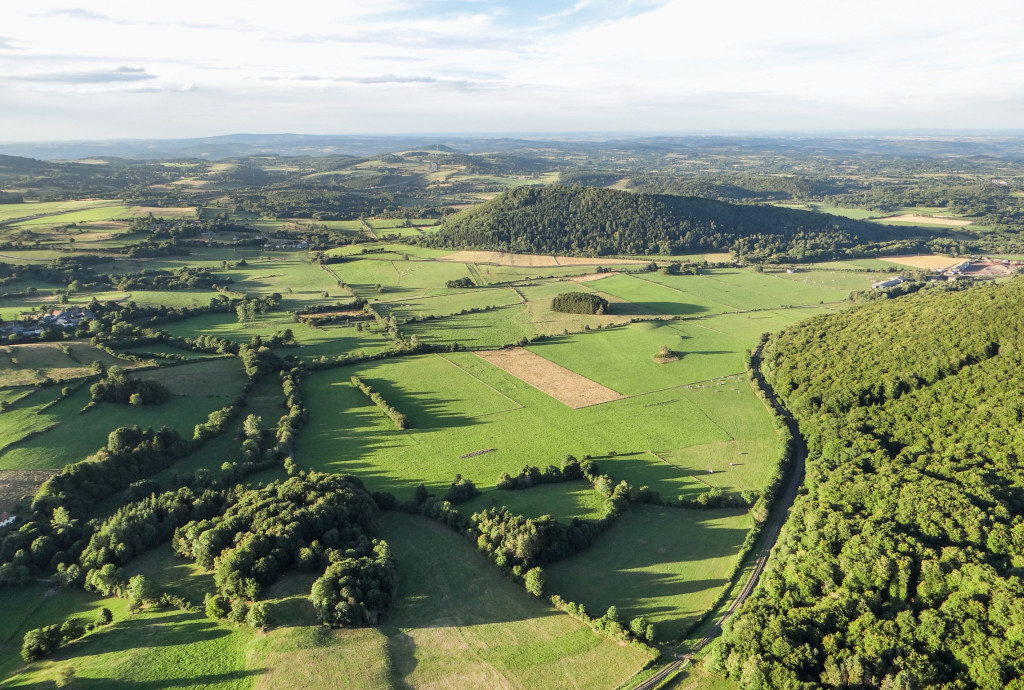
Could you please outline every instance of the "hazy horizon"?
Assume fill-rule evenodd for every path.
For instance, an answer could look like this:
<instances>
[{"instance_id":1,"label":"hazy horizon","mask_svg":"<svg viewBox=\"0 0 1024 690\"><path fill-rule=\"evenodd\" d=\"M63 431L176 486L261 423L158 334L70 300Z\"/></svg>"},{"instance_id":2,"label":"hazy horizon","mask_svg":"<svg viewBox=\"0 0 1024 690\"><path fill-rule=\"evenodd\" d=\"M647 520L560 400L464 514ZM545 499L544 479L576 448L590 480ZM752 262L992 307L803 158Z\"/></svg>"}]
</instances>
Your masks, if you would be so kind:
<instances>
[{"instance_id":1,"label":"hazy horizon","mask_svg":"<svg viewBox=\"0 0 1024 690\"><path fill-rule=\"evenodd\" d=\"M1024 51L1017 35L1024 22L1024 7L1004 0L976 8L965 17L962 4L944 1L922 6L873 0L853 8L823 6L802 0L698 6L678 0L565 0L510 3L485 0L389 0L362 6L344 2L315 11L260 2L201 3L189 0L167 7L101 0L85 8L48 0L6 8L0 35L0 80L5 90L1 140L9 142L197 138L244 132L356 135L488 133L625 132L649 134L786 133L853 131L978 131L1018 129L1024 104Z\"/></svg>"}]
</instances>

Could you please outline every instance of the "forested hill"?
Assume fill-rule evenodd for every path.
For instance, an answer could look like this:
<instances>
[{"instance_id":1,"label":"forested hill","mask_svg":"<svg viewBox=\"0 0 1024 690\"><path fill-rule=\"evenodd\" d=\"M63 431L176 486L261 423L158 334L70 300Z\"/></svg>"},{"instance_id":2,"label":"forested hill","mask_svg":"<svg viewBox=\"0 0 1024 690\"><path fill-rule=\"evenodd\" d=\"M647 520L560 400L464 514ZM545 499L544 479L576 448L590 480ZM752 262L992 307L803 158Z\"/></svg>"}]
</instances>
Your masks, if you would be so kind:
<instances>
[{"instance_id":1,"label":"forested hill","mask_svg":"<svg viewBox=\"0 0 1024 690\"><path fill-rule=\"evenodd\" d=\"M647 255L739 250L743 259L793 260L853 255L855 249L892 251L913 250L921 238L913 229L886 227L829 215L767 206L738 205L692 197L632 193L609 189L557 186L542 188L519 188L450 217L438 232L421 240L429 246L457 249L471 248L524 253L553 253L595 256L620 254Z\"/></svg>"},{"instance_id":2,"label":"forested hill","mask_svg":"<svg viewBox=\"0 0 1024 690\"><path fill-rule=\"evenodd\" d=\"M932 290L806 321L770 338L764 349L763 373L794 414L809 445L805 492L795 503L773 559L756 590L713 653L711 664L725 670L745 688L1020 688L1024 674L1024 472L1020 457L1024 442L1024 279L1003 285L987 285L956 292Z\"/></svg>"}]
</instances>

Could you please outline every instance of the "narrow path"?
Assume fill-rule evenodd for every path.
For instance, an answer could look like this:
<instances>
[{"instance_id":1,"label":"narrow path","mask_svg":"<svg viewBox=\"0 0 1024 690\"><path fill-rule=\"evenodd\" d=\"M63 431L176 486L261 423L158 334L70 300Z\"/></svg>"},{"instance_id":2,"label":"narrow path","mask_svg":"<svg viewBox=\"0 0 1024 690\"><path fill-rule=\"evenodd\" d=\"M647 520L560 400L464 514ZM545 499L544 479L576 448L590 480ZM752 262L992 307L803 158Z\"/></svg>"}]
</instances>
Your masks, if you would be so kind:
<instances>
[{"instance_id":1,"label":"narrow path","mask_svg":"<svg viewBox=\"0 0 1024 690\"><path fill-rule=\"evenodd\" d=\"M796 447L796 456L783 491L776 500L769 518L762 531L761 545L754 553L756 559L749 577L733 601L708 631L687 653L680 656L655 675L635 686L635 690L650 690L689 664L693 657L704 649L721 634L723 625L751 595L756 586L774 547L803 480L805 471L806 445L798 429L795 421L779 401L774 391L765 381L760 370L763 343L752 354L752 369L774 410L785 420L793 435Z\"/></svg>"}]
</instances>

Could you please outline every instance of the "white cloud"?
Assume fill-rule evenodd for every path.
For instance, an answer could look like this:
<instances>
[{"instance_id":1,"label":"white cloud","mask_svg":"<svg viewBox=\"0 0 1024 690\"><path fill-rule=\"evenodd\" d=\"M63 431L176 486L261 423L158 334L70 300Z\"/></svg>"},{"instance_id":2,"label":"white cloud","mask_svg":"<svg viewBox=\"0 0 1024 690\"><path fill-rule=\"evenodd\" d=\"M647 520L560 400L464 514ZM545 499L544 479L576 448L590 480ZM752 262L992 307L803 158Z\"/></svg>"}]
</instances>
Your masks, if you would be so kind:
<instances>
[{"instance_id":1,"label":"white cloud","mask_svg":"<svg viewBox=\"0 0 1024 690\"><path fill-rule=\"evenodd\" d=\"M658 4L569 0L529 19L521 7L497 2L450 3L437 15L433 3L391 0L372 3L340 2L311 8L256 0L183 0L170 7L123 0L94 0L87 9L41 0L30 7L5 7L4 33L18 39L0 38L0 69L9 103L0 113L0 126L6 133L38 128L39 92L89 95L90 102L49 100L47 124L63 120L100 133L119 92L136 91L130 103L116 102L140 126L160 127L150 135L256 130L297 131L296 122L320 132L605 129L751 129L913 126L977 128L1015 126L1024 84L1024 49L1018 35L1024 23L1024 4L999 0L968 8L950 0L891 2L869 0L852 6L793 0L700 3L678 0ZM160 109L175 109L179 99L188 97L187 118L153 117ZM78 113L96 112L93 121Z\"/></svg>"}]
</instances>

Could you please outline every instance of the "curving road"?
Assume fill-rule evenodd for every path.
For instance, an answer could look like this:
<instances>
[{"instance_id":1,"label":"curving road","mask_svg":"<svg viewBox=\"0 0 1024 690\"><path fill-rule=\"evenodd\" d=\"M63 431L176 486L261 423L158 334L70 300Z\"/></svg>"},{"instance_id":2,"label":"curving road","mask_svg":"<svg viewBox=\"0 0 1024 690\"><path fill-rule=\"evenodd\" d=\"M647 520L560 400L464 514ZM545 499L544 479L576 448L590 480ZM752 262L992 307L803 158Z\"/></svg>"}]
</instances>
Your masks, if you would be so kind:
<instances>
[{"instance_id":1,"label":"curving road","mask_svg":"<svg viewBox=\"0 0 1024 690\"><path fill-rule=\"evenodd\" d=\"M721 634L723 625L750 596L757 584L792 506L804 476L805 471L806 445L792 417L779 401L774 391L766 382L760 372L761 356L763 345L759 345L752 355L752 369L770 404L778 415L785 420L793 436L795 444L795 458L782 493L777 497L769 518L763 527L759 545L753 553L757 556L753 569L745 584L729 606L699 641L685 654L681 655L658 673L635 686L635 690L650 690L675 673L688 665L693 655L697 654Z\"/></svg>"}]
</instances>

